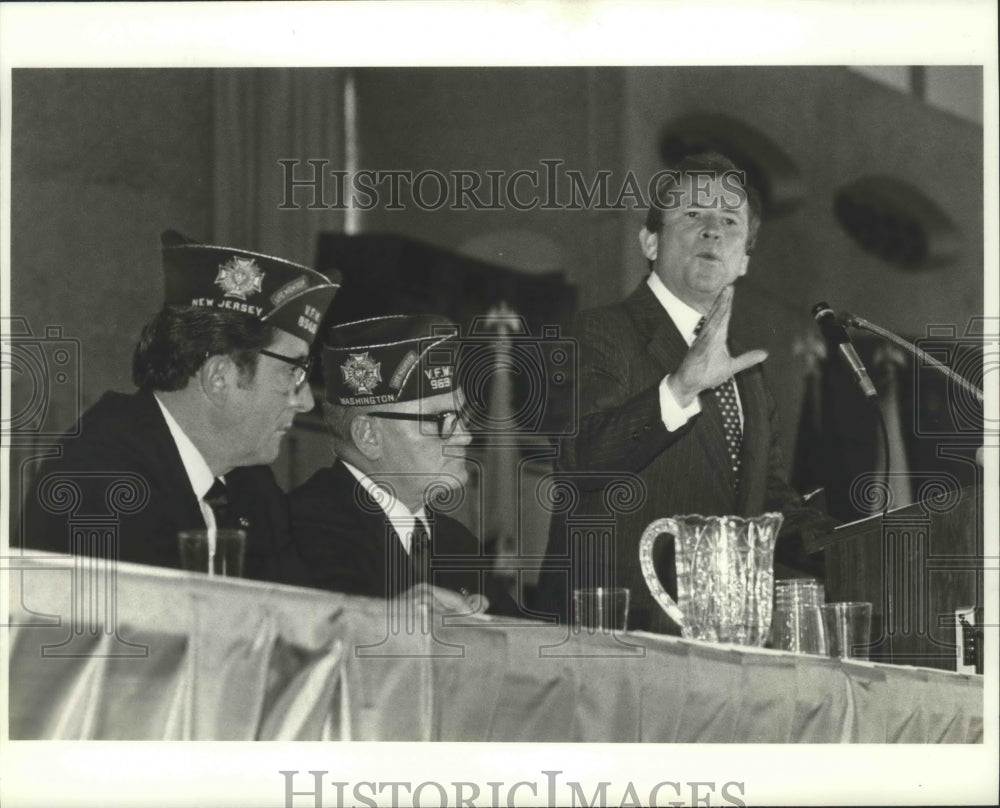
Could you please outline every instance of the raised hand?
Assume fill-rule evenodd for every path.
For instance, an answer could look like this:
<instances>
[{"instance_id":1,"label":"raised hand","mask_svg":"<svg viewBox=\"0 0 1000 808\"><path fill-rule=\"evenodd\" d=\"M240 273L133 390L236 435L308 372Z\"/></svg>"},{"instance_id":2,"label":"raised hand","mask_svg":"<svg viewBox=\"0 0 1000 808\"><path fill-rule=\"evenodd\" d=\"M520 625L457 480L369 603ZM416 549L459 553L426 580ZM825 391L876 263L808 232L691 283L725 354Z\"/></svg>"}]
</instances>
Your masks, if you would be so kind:
<instances>
[{"instance_id":1,"label":"raised hand","mask_svg":"<svg viewBox=\"0 0 1000 808\"><path fill-rule=\"evenodd\" d=\"M702 391L716 387L737 373L765 360L768 352L761 350L752 350L735 357L731 356L726 344L734 291L730 284L720 291L707 315L704 326L695 339L677 370L669 377L668 384L679 405L686 406Z\"/></svg>"}]
</instances>

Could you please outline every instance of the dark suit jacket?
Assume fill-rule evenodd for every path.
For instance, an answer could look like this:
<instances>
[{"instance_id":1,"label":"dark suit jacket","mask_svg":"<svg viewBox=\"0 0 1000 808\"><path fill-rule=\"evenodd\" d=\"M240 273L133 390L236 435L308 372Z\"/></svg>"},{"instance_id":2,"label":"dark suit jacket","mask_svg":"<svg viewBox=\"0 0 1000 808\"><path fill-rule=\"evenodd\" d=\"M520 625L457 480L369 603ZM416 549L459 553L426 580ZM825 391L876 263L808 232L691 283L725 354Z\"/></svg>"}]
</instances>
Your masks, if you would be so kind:
<instances>
[{"instance_id":1,"label":"dark suit jacket","mask_svg":"<svg viewBox=\"0 0 1000 808\"><path fill-rule=\"evenodd\" d=\"M74 526L103 526L105 535L117 534L117 553L119 560L165 567L180 567L177 531L205 527L205 522L178 451L158 405L151 393L124 394L108 392L82 418L79 437L63 440L62 456L43 465L26 499L21 532L26 546L59 553L78 552L106 555L113 545L105 545L104 550L70 543ZM236 468L225 476L232 515L239 517L248 534L244 566L244 577L263 579L278 577L276 549L287 543L287 509L283 494L267 466ZM77 492L64 500L60 493Z\"/></svg>"},{"instance_id":2,"label":"dark suit jacket","mask_svg":"<svg viewBox=\"0 0 1000 808\"><path fill-rule=\"evenodd\" d=\"M577 438L564 442L560 468L587 475L572 474L573 485L582 490L575 517L594 518L598 535L602 528L599 518L614 515L613 568L610 583L631 588L630 627L664 631L673 630L650 595L639 568L638 545L643 530L657 518L685 514L754 516L772 510L784 510L790 527L815 513L805 511L797 494L784 482L775 403L766 386L761 364L738 374L737 381L744 417L741 484L735 491L721 416L714 393L700 395L701 411L679 430L669 433L661 419L658 387L665 374L675 372L689 347L645 281L623 302L580 313L576 324L580 348L580 423ZM539 584L539 601L546 610L567 613L570 568L579 582L585 551L567 540L568 522L556 515ZM666 589L677 596L672 541L658 541L656 564ZM629 474L638 476L639 504L604 496L609 485Z\"/></svg>"},{"instance_id":3,"label":"dark suit jacket","mask_svg":"<svg viewBox=\"0 0 1000 808\"><path fill-rule=\"evenodd\" d=\"M345 466L337 460L331 467L321 469L289 495L291 514L292 542L286 553L284 567L289 576L287 583L374 597L393 597L413 583L411 562L386 515ZM485 594L489 599L491 613L518 614L514 602L491 573L493 559L484 554L480 542L457 520L426 509L431 539L431 584L459 592Z\"/></svg>"}]
</instances>

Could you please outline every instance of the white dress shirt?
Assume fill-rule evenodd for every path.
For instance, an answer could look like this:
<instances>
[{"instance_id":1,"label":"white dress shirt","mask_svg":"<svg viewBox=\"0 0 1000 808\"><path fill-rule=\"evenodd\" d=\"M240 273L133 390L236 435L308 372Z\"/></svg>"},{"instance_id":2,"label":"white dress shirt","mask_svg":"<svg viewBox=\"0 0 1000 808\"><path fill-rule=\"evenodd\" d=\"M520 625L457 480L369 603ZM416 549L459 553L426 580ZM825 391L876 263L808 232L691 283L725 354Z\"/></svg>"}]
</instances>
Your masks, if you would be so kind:
<instances>
[{"instance_id":1,"label":"white dress shirt","mask_svg":"<svg viewBox=\"0 0 1000 808\"><path fill-rule=\"evenodd\" d=\"M692 345L695 338L695 330L703 315L675 296L664 284L655 272L651 272L647 280L647 285L669 316L688 345ZM668 431L675 431L685 425L693 416L701 411L700 399L696 396L687 407L681 407L667 384L671 374L667 374L660 383L659 391L661 418ZM741 427L743 424L743 413L738 388L734 386Z\"/></svg>"},{"instance_id":2,"label":"white dress shirt","mask_svg":"<svg viewBox=\"0 0 1000 808\"><path fill-rule=\"evenodd\" d=\"M407 554L411 553L412 536L418 519L430 538L430 533L425 510L423 506L415 513L410 511L406 506L377 483L361 471L342 459L340 461L351 473L380 506L390 521Z\"/></svg>"},{"instance_id":3,"label":"white dress shirt","mask_svg":"<svg viewBox=\"0 0 1000 808\"><path fill-rule=\"evenodd\" d=\"M161 400L154 394L179 453L192 488L197 498L202 515L209 530L214 530L216 526L214 511L203 499L214 483L216 479L203 456L173 417Z\"/></svg>"}]
</instances>

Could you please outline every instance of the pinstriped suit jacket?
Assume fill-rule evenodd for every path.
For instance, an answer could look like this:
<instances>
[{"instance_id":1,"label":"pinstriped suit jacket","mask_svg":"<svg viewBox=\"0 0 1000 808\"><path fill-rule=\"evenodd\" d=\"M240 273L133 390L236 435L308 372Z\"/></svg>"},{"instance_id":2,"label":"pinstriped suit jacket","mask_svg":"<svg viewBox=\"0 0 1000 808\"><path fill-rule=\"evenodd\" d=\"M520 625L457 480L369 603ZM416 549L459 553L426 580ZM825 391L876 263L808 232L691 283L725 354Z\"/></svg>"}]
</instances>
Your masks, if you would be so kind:
<instances>
[{"instance_id":1,"label":"pinstriped suit jacket","mask_svg":"<svg viewBox=\"0 0 1000 808\"><path fill-rule=\"evenodd\" d=\"M736 375L744 418L741 485L734 489L721 415L712 392L701 394L701 412L675 433L668 432L661 419L658 386L665 374L675 372L689 347L645 282L622 302L581 313L576 322L580 356L579 404L580 422L577 437L564 443L560 467L571 474L581 496L575 514L608 514L604 490L621 472L637 475L645 488L642 502L634 511L615 514L613 573L614 584L631 588L630 627L663 631L673 630L648 592L639 567L638 542L645 527L656 518L686 514L753 516L771 510L800 511L802 501L783 479L776 405L766 386L761 364ZM593 562L579 559L580 549L568 544L566 520L555 517L539 585L540 605L564 615L568 608L569 571L575 564L578 582L581 565ZM676 596L672 541L658 541L657 567L666 589Z\"/></svg>"}]
</instances>

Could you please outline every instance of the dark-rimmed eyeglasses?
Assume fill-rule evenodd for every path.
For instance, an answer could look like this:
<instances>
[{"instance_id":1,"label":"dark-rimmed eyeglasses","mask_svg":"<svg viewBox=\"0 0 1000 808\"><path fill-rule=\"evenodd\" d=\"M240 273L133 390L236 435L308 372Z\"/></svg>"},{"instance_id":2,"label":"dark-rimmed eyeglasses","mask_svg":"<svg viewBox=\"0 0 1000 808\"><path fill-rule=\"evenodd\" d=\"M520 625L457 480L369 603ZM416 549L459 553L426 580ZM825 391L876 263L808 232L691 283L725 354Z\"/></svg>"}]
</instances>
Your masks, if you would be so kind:
<instances>
[{"instance_id":1,"label":"dark-rimmed eyeglasses","mask_svg":"<svg viewBox=\"0 0 1000 808\"><path fill-rule=\"evenodd\" d=\"M437 425L438 436L443 440L447 440L453 436L460 422L464 425L468 426L468 409L464 406L459 410L447 410L435 413L370 412L366 415L393 420L415 421L428 423L433 422Z\"/></svg>"},{"instance_id":2,"label":"dark-rimmed eyeglasses","mask_svg":"<svg viewBox=\"0 0 1000 808\"><path fill-rule=\"evenodd\" d=\"M311 370L313 362L312 357L300 358L296 358L287 356L263 349L260 349L259 353L293 366L297 369L296 370L293 377L294 381L294 392L298 393L307 380Z\"/></svg>"}]
</instances>

